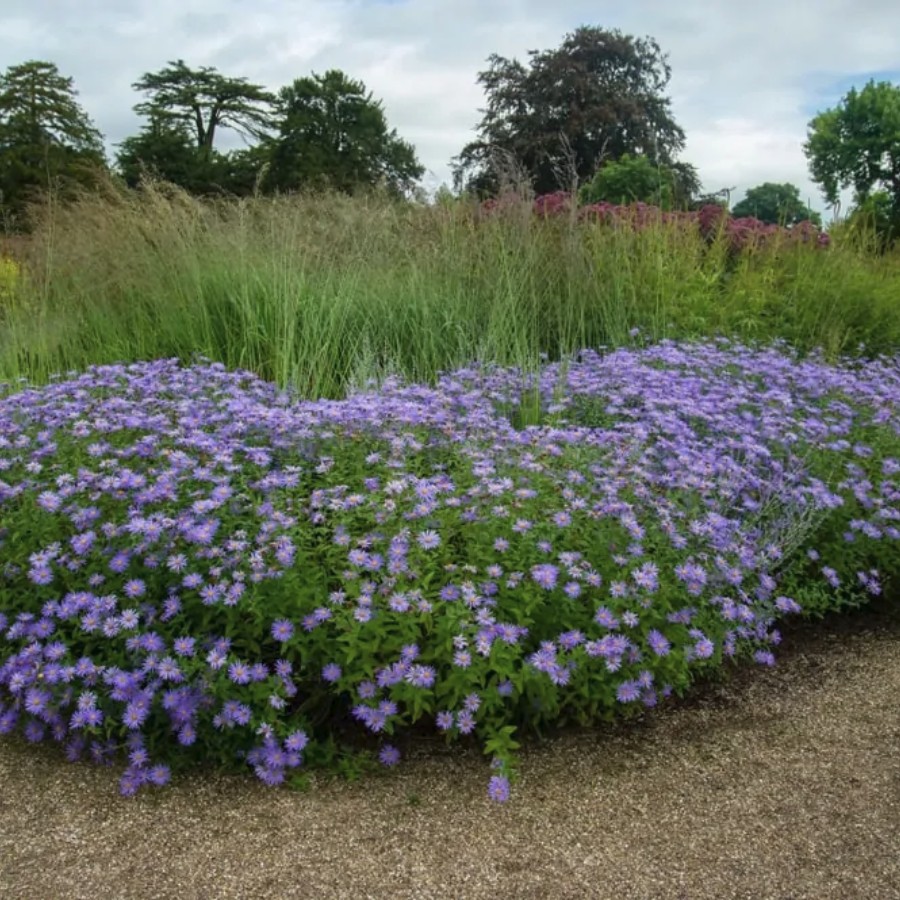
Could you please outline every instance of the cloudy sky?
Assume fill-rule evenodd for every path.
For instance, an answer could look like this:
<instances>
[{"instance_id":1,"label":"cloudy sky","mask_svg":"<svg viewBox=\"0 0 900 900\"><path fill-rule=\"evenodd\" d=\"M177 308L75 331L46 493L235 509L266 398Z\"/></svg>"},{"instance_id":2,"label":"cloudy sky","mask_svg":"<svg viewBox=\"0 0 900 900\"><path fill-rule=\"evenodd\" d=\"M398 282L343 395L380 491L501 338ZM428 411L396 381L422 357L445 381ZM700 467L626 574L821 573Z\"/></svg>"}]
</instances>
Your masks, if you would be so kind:
<instances>
[{"instance_id":1,"label":"cloudy sky","mask_svg":"<svg viewBox=\"0 0 900 900\"><path fill-rule=\"evenodd\" d=\"M669 89L675 117L687 133L688 143L682 158L697 166L706 191L735 186L734 202L747 188L764 181L793 181L816 209L825 209L819 191L809 180L801 147L809 119L819 110L835 105L851 86L861 86L870 78L900 82L900 5L894 0L760 0L744 5L725 0L633 0L627 3L593 0L252 0L3 0L0 9L0 68L30 59L47 59L74 78L80 99L111 145L136 131L139 123L131 108L138 98L130 86L138 77L180 57L192 66L208 65L275 89L301 76L335 67L362 81L383 102L391 125L416 146L430 188L450 179L449 161L472 136L484 98L475 78L491 52L526 60L529 49L551 49L579 25L594 25L655 38L670 58L673 74Z\"/></svg>"}]
</instances>

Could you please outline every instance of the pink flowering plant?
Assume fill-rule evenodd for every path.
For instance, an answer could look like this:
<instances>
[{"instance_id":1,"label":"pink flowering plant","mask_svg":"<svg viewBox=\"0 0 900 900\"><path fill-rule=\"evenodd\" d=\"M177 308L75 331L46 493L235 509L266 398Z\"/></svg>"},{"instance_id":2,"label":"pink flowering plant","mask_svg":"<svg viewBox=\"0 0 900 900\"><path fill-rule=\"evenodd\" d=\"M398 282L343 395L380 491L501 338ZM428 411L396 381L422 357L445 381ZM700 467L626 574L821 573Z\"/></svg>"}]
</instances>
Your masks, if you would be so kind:
<instances>
[{"instance_id":1,"label":"pink flowering plant","mask_svg":"<svg viewBox=\"0 0 900 900\"><path fill-rule=\"evenodd\" d=\"M898 570L900 368L895 358L828 366L815 356L801 360L782 347L752 348L723 341L585 353L532 374L480 365L442 375L432 387L392 380L339 401L304 402L253 375L204 361L187 367L172 360L90 368L41 387L18 385L0 392L0 730L60 743L69 759L124 760L121 793L167 783L173 770L208 763L249 769L267 784L303 783L305 771L316 766L346 771L373 761L393 767L402 757L403 736L416 731L479 744L492 761L487 795L502 803L516 778L518 738L568 722L589 723L635 713L685 692L696 678L734 659L773 665L780 618L859 604L881 591ZM537 415L519 415L536 398Z\"/></svg>"},{"instance_id":2,"label":"pink flowering plant","mask_svg":"<svg viewBox=\"0 0 900 900\"><path fill-rule=\"evenodd\" d=\"M583 222L618 228L638 230L659 224L698 232L708 244L720 243L730 255L756 250L779 242L823 248L830 245L829 235L808 221L789 227L765 223L753 217L734 217L722 205L708 204L692 211L664 210L656 206L642 202L619 204L604 201L595 203L579 204L577 197L566 191L535 196L532 205L533 214L541 220L552 220L572 216ZM481 208L483 214L499 214L518 208L515 195L483 201Z\"/></svg>"}]
</instances>

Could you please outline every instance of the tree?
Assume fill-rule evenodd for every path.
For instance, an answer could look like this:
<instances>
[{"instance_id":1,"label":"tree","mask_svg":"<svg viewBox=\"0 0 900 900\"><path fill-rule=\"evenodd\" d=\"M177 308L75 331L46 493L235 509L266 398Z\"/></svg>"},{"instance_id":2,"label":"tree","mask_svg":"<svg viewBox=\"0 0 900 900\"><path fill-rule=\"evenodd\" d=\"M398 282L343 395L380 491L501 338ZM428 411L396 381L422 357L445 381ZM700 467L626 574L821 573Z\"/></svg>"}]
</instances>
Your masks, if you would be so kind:
<instances>
[{"instance_id":1,"label":"tree","mask_svg":"<svg viewBox=\"0 0 900 900\"><path fill-rule=\"evenodd\" d=\"M63 77L54 64L44 61L30 61L8 68L0 78L0 206L5 214L20 215L28 201L38 193L51 187L90 183L96 175L96 170L105 166L102 137L77 101L72 77Z\"/></svg>"},{"instance_id":2,"label":"tree","mask_svg":"<svg viewBox=\"0 0 900 900\"><path fill-rule=\"evenodd\" d=\"M863 239L864 245L883 253L893 246L900 231L900 219L896 212L891 195L887 191L879 190L871 193L855 206L842 224L844 231Z\"/></svg>"},{"instance_id":3,"label":"tree","mask_svg":"<svg viewBox=\"0 0 900 900\"><path fill-rule=\"evenodd\" d=\"M667 210L686 208L692 198L699 190L700 184L695 168L688 163L679 163L672 166L654 165L647 156L632 156L626 153L618 160L610 161L602 166L595 175L579 192L579 200L583 203L606 202L620 204L642 202L655 205Z\"/></svg>"},{"instance_id":4,"label":"tree","mask_svg":"<svg viewBox=\"0 0 900 900\"><path fill-rule=\"evenodd\" d=\"M116 160L119 172L130 187L136 187L145 175L153 175L177 185L191 192L203 192L212 182L215 159L199 150L185 123L177 120L152 116L150 121L138 135L127 138L119 144Z\"/></svg>"},{"instance_id":5,"label":"tree","mask_svg":"<svg viewBox=\"0 0 900 900\"><path fill-rule=\"evenodd\" d=\"M836 107L820 113L809 122L808 138L804 146L813 181L820 185L828 202L833 205L838 203L840 189L854 188L857 204L863 203L873 190L883 190L890 194L894 215L900 214L900 86L870 80L860 92L852 88Z\"/></svg>"},{"instance_id":6,"label":"tree","mask_svg":"<svg viewBox=\"0 0 900 900\"><path fill-rule=\"evenodd\" d=\"M381 102L374 100L361 81L352 80L340 70L331 70L322 75L300 78L282 89L279 95L279 120L278 135L272 142L270 157L271 169L265 184L281 190L295 190L305 186L325 186L349 193L361 186L383 185L396 194L407 194L425 171L418 161L413 147L389 129Z\"/></svg>"},{"instance_id":7,"label":"tree","mask_svg":"<svg viewBox=\"0 0 900 900\"><path fill-rule=\"evenodd\" d=\"M186 125L195 134L196 148L211 156L218 128L229 128L248 138L260 139L266 135L272 124L271 106L276 98L258 85L248 83L246 79L225 77L212 67L190 68L180 58L156 73L147 73L133 85L134 89L149 94L149 99L134 106L135 111L158 121Z\"/></svg>"},{"instance_id":8,"label":"tree","mask_svg":"<svg viewBox=\"0 0 900 900\"><path fill-rule=\"evenodd\" d=\"M567 35L558 50L529 51L529 65L494 54L488 58L489 68L477 75L488 96L476 141L465 146L454 162L455 183L481 193L495 192L499 185L503 158L513 158L525 168L538 194L569 187L573 173L582 181L590 180L604 159L618 160L625 154L648 157L652 163L671 164L686 140L683 132L670 115L670 102L663 94L672 74L666 58L653 38L638 38L595 27L582 27Z\"/></svg>"},{"instance_id":9,"label":"tree","mask_svg":"<svg viewBox=\"0 0 900 900\"><path fill-rule=\"evenodd\" d=\"M765 223L783 225L794 225L806 220L821 228L821 216L807 207L801 200L799 188L789 183L782 184L766 182L748 190L744 198L733 207L732 215L736 217L753 217Z\"/></svg>"}]
</instances>

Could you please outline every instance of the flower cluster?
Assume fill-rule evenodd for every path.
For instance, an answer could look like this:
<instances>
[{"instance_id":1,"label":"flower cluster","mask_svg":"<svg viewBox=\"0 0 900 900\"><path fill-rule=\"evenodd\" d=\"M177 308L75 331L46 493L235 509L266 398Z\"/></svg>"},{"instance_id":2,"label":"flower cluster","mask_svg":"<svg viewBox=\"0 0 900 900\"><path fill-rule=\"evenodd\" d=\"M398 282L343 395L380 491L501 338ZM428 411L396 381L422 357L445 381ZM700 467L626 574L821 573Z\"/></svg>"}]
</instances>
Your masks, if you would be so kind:
<instances>
[{"instance_id":1,"label":"flower cluster","mask_svg":"<svg viewBox=\"0 0 900 900\"><path fill-rule=\"evenodd\" d=\"M402 750L388 739L418 723L450 741L477 739L494 759L488 796L505 801L515 774L515 735L566 718L590 722L616 711L628 715L684 692L697 675L731 657L772 665L778 618L862 602L898 571L900 365L894 359L833 366L774 347L761 350L720 342L583 354L530 375L504 368L475 366L443 375L433 387L391 381L341 401L303 402L246 372L172 361L97 367L41 387L0 388L0 731L60 742L70 759L127 757L121 792L166 783L173 767L202 761L250 767L267 785L294 779L304 765L333 763L357 733L386 767L398 763ZM543 413L539 424L516 428L510 411L537 392Z\"/></svg>"},{"instance_id":2,"label":"flower cluster","mask_svg":"<svg viewBox=\"0 0 900 900\"><path fill-rule=\"evenodd\" d=\"M579 220L632 229L639 229L660 223L672 227L696 230L708 243L722 236L731 252L736 253L761 246L778 238L819 247L827 247L830 242L829 235L808 221L789 227L764 223L753 217L733 217L722 205L708 204L694 211L669 211L641 202L618 204L606 202L578 205L575 196L565 190L553 193L537 196L533 202L533 214L543 219L575 214ZM505 208L504 199L490 199L483 202L481 209L485 213L501 212Z\"/></svg>"}]
</instances>

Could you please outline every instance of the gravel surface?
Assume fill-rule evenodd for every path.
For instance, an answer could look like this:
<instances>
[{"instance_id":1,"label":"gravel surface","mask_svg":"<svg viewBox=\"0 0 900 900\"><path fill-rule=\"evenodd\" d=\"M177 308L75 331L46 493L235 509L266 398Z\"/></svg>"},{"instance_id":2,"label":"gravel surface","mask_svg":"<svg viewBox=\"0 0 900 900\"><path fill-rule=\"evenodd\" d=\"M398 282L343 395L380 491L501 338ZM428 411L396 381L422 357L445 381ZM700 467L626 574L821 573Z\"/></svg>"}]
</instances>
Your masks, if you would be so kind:
<instances>
[{"instance_id":1,"label":"gravel surface","mask_svg":"<svg viewBox=\"0 0 900 900\"><path fill-rule=\"evenodd\" d=\"M129 800L118 798L115 770L66 764L57 750L8 738L0 741L0 898L35 900L163 898L516 898L689 898L889 900L900 897L900 603L821 623L795 625L787 632L776 669L749 666L727 683L702 686L691 699L628 724L568 734L523 748L522 779L504 808L486 801L487 760L472 752L424 750L393 772L354 783L321 780L307 793L265 788L251 777L198 776Z\"/></svg>"}]
</instances>

